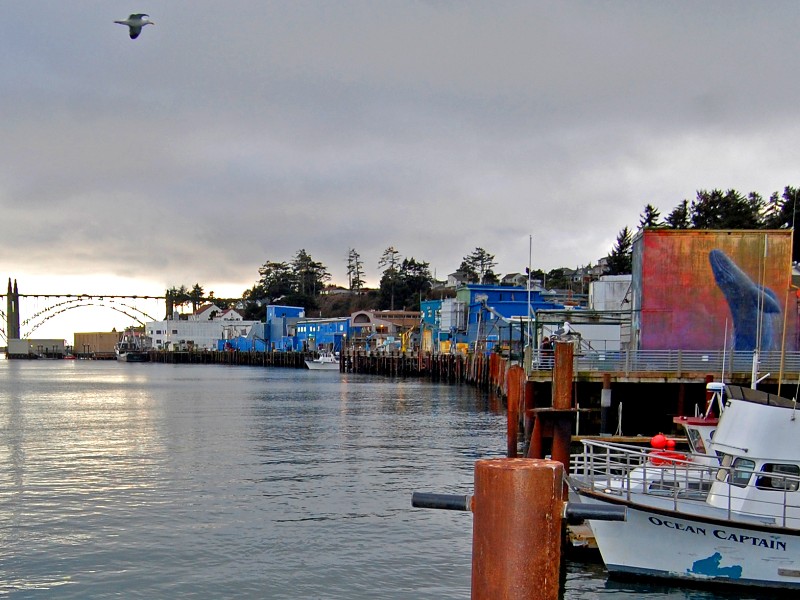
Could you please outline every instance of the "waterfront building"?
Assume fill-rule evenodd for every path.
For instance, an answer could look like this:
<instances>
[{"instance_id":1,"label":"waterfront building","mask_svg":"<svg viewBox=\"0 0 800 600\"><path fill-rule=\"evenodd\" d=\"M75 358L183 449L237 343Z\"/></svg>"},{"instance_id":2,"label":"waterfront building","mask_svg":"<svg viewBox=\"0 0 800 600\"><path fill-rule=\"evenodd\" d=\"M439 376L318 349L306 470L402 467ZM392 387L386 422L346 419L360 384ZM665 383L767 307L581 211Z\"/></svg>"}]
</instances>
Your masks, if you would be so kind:
<instances>
[{"instance_id":1,"label":"waterfront building","mask_svg":"<svg viewBox=\"0 0 800 600\"><path fill-rule=\"evenodd\" d=\"M321 351L340 352L345 345L350 331L350 319L346 317L332 317L332 318L298 319L296 323L296 331L297 349L305 351Z\"/></svg>"},{"instance_id":2,"label":"waterfront building","mask_svg":"<svg viewBox=\"0 0 800 600\"><path fill-rule=\"evenodd\" d=\"M698 230L644 229L633 238L633 270L631 296L633 347L640 350L694 350L779 351L796 351L800 345L797 335L798 297L791 290L792 230Z\"/></svg>"},{"instance_id":3,"label":"waterfront building","mask_svg":"<svg viewBox=\"0 0 800 600\"><path fill-rule=\"evenodd\" d=\"M588 309L595 311L616 311L631 310L631 295L632 277L629 273L624 275L603 275L598 280L591 282L589 289L589 296Z\"/></svg>"},{"instance_id":4,"label":"waterfront building","mask_svg":"<svg viewBox=\"0 0 800 600\"><path fill-rule=\"evenodd\" d=\"M222 309L212 304L208 304L201 307L194 313L178 319L170 319L146 323L146 333L151 339L154 348L160 350L180 351L217 349L219 340L231 340L247 335L251 328L259 321L245 321L235 309Z\"/></svg>"},{"instance_id":5,"label":"waterfront building","mask_svg":"<svg viewBox=\"0 0 800 600\"><path fill-rule=\"evenodd\" d=\"M456 343L466 343L471 351L491 351L491 344L487 345L487 341L504 344L514 340L523 342L529 329L527 320L541 310L565 309L564 305L551 300L549 292L540 286L532 286L530 292L524 287L475 284L467 284L457 289L455 301L457 305L464 306L465 318L461 329L451 326L450 340Z\"/></svg>"},{"instance_id":6,"label":"waterfront building","mask_svg":"<svg viewBox=\"0 0 800 600\"><path fill-rule=\"evenodd\" d=\"M65 340L61 339L8 339L7 344L7 358L63 358L67 353Z\"/></svg>"},{"instance_id":7,"label":"waterfront building","mask_svg":"<svg viewBox=\"0 0 800 600\"><path fill-rule=\"evenodd\" d=\"M267 305L266 310L266 322L257 322L243 335L218 340L217 345L218 350L232 350L266 352L277 351L286 352L298 350L296 331L296 323L305 317L305 309L301 307L278 305Z\"/></svg>"},{"instance_id":8,"label":"waterfront building","mask_svg":"<svg viewBox=\"0 0 800 600\"><path fill-rule=\"evenodd\" d=\"M74 333L73 353L80 358L116 358L115 351L115 346L120 340L120 333L113 329L111 332L78 332Z\"/></svg>"},{"instance_id":9,"label":"waterfront building","mask_svg":"<svg viewBox=\"0 0 800 600\"><path fill-rule=\"evenodd\" d=\"M422 339L423 350L437 353L441 351L446 353L450 351L450 342L455 339L458 334L466 334L466 320L467 312L464 303L453 298L447 298L438 300L421 301L422 323L423 330Z\"/></svg>"},{"instance_id":10,"label":"waterfront building","mask_svg":"<svg viewBox=\"0 0 800 600\"><path fill-rule=\"evenodd\" d=\"M418 336L422 315L420 311L385 310L381 311L369 310L363 310L351 314L350 319L351 336L350 341L355 348L371 351L382 351L409 350L418 343Z\"/></svg>"},{"instance_id":11,"label":"waterfront building","mask_svg":"<svg viewBox=\"0 0 800 600\"><path fill-rule=\"evenodd\" d=\"M266 313L265 336L270 350L279 351L293 351L297 349L297 336L296 331L298 322L305 318L305 311L303 307L279 305L268 305Z\"/></svg>"}]
</instances>

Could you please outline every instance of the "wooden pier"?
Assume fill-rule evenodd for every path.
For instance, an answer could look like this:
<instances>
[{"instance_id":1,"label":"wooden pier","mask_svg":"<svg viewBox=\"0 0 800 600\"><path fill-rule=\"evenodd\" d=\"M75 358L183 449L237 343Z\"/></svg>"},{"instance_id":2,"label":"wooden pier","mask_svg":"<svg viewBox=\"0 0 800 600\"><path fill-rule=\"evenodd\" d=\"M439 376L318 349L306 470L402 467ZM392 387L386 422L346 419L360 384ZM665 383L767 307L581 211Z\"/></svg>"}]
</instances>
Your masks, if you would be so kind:
<instances>
[{"instance_id":1,"label":"wooden pier","mask_svg":"<svg viewBox=\"0 0 800 600\"><path fill-rule=\"evenodd\" d=\"M149 352L151 362L174 364L213 364L247 366L298 368L306 368L305 359L314 357L312 353L292 352L263 352L251 351L247 352L231 351L154 351Z\"/></svg>"}]
</instances>

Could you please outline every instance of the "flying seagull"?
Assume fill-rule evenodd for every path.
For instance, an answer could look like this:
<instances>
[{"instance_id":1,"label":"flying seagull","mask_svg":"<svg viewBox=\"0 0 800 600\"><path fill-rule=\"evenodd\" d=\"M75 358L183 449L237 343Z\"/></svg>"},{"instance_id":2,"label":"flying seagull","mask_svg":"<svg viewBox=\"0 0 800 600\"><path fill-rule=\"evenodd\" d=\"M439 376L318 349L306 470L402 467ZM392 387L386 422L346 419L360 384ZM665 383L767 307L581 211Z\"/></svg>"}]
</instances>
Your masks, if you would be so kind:
<instances>
[{"instance_id":1,"label":"flying seagull","mask_svg":"<svg viewBox=\"0 0 800 600\"><path fill-rule=\"evenodd\" d=\"M125 25L129 27L129 34L131 39L136 39L140 34L143 27L149 24L155 24L153 21L149 20L149 15L141 13L137 14L130 14L127 19L114 21L115 23Z\"/></svg>"}]
</instances>

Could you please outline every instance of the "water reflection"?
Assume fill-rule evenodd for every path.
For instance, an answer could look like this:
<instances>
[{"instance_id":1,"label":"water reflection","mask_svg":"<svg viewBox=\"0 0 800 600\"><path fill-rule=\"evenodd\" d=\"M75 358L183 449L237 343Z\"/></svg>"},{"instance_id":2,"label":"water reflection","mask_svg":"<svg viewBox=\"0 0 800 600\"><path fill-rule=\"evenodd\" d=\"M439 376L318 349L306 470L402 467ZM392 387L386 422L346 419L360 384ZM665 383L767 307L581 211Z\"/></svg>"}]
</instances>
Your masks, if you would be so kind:
<instances>
[{"instance_id":1,"label":"water reflection","mask_svg":"<svg viewBox=\"0 0 800 600\"><path fill-rule=\"evenodd\" d=\"M176 365L135 365L87 361L0 361L0 584L0 594L61 598L136 597L390 599L424 598L461 599L470 597L472 515L410 508L413 491L471 494L475 459L501 456L505 449L505 412L499 399L470 388L357 375L264 368ZM570 566L565 598L720 598L607 582L602 566Z\"/></svg>"}]
</instances>

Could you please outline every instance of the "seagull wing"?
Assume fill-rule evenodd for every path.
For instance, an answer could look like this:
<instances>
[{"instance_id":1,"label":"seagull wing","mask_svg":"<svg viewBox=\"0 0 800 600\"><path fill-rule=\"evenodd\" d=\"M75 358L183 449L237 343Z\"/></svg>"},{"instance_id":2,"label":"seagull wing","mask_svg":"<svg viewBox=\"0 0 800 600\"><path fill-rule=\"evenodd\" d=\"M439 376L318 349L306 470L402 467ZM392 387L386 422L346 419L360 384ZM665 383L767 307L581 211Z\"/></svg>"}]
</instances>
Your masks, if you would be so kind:
<instances>
[{"instance_id":1,"label":"seagull wing","mask_svg":"<svg viewBox=\"0 0 800 600\"><path fill-rule=\"evenodd\" d=\"M136 39L140 34L143 28L139 27L130 26L129 29L129 35L131 39Z\"/></svg>"}]
</instances>

